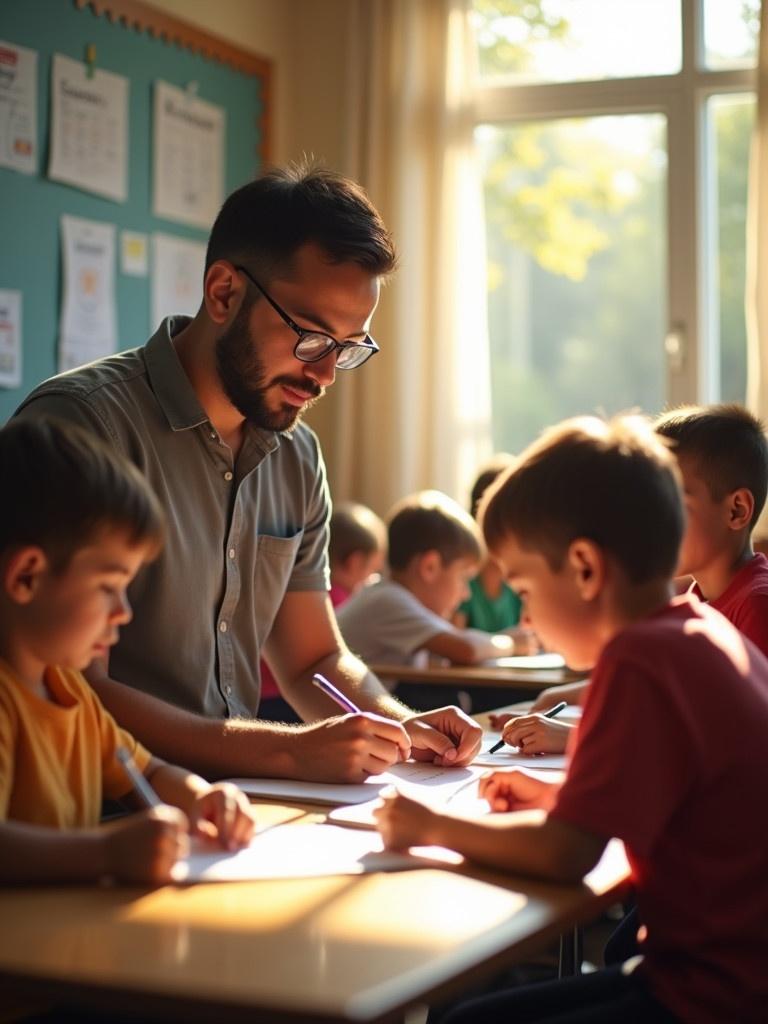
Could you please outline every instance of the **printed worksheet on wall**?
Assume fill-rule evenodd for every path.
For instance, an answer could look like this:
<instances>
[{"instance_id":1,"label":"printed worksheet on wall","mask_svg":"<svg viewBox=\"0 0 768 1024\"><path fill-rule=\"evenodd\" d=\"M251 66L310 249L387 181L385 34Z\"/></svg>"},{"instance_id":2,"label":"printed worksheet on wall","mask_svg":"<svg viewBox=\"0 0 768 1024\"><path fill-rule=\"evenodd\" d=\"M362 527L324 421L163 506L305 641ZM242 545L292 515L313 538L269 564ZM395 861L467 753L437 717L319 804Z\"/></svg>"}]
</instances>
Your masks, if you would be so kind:
<instances>
[{"instance_id":1,"label":"printed worksheet on wall","mask_svg":"<svg viewBox=\"0 0 768 1024\"><path fill-rule=\"evenodd\" d=\"M64 215L61 219L64 288L60 327L59 352L59 370L63 372L111 353L117 349L117 327L115 285L115 258L116 230L115 225Z\"/></svg>"},{"instance_id":2,"label":"printed worksheet on wall","mask_svg":"<svg viewBox=\"0 0 768 1024\"><path fill-rule=\"evenodd\" d=\"M153 213L158 216L205 229L210 228L223 201L224 179L224 147L225 109L199 99L193 91L180 89L158 80L154 88L153 157Z\"/></svg>"},{"instance_id":3,"label":"printed worksheet on wall","mask_svg":"<svg viewBox=\"0 0 768 1024\"><path fill-rule=\"evenodd\" d=\"M128 139L128 106L129 84L125 77L96 68L89 77L86 65L56 53L53 59L51 81L51 113L49 178L122 202L126 201L128 189L127 155Z\"/></svg>"},{"instance_id":4,"label":"printed worksheet on wall","mask_svg":"<svg viewBox=\"0 0 768 1024\"><path fill-rule=\"evenodd\" d=\"M27 174L34 174L37 169L38 142L37 137L37 52L5 41L0 41L0 165Z\"/></svg>"},{"instance_id":5,"label":"printed worksheet on wall","mask_svg":"<svg viewBox=\"0 0 768 1024\"><path fill-rule=\"evenodd\" d=\"M194 316L198 310L202 299L203 280L206 248L206 244L155 232L152 237L151 306L151 322L150 329L154 332L164 317L180 314Z\"/></svg>"}]
</instances>

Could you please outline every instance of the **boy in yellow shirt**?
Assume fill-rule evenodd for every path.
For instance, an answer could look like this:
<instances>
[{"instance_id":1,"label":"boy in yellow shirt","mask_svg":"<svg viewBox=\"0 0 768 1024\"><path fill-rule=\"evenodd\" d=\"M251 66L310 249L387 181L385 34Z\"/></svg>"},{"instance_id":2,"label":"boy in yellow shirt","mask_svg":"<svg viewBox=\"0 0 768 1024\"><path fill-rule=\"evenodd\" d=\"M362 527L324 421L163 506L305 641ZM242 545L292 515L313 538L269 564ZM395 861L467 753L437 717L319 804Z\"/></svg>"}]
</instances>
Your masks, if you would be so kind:
<instances>
[{"instance_id":1,"label":"boy in yellow shirt","mask_svg":"<svg viewBox=\"0 0 768 1024\"><path fill-rule=\"evenodd\" d=\"M96 656L104 657L131 615L125 590L142 565L156 555L162 543L162 512L141 474L95 438L75 427L44 420L14 423L0 431L0 477L8 485L0 510L0 882L113 879L158 884L170 881L174 864L186 851L189 832L210 836L229 849L248 843L256 826L246 798L233 785L210 785L201 778L155 758L114 722L80 672ZM102 797L135 801L134 785L119 757L126 754L165 804L99 827Z\"/></svg>"}]
</instances>

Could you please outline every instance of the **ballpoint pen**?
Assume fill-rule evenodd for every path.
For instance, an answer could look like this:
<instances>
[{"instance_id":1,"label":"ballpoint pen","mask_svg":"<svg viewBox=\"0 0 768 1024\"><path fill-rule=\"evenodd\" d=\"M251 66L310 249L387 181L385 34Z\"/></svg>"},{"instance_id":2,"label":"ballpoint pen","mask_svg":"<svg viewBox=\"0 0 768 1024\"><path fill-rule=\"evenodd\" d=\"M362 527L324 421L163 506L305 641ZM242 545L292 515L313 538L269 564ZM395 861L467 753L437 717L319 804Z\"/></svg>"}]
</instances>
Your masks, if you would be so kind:
<instances>
[{"instance_id":1,"label":"ballpoint pen","mask_svg":"<svg viewBox=\"0 0 768 1024\"><path fill-rule=\"evenodd\" d=\"M312 682L328 696L348 712L358 714L362 711L333 684L322 675L317 673L312 676Z\"/></svg>"},{"instance_id":2,"label":"ballpoint pen","mask_svg":"<svg viewBox=\"0 0 768 1024\"><path fill-rule=\"evenodd\" d=\"M129 751L124 747L118 747L116 754L117 758L121 762L137 793L148 808L161 806L163 802L154 790L145 777L138 769Z\"/></svg>"},{"instance_id":3,"label":"ballpoint pen","mask_svg":"<svg viewBox=\"0 0 768 1024\"><path fill-rule=\"evenodd\" d=\"M545 712L543 717L554 718L563 710L567 707L567 702L561 701ZM503 738L490 748L489 753L492 754L497 752L504 746L505 742Z\"/></svg>"}]
</instances>

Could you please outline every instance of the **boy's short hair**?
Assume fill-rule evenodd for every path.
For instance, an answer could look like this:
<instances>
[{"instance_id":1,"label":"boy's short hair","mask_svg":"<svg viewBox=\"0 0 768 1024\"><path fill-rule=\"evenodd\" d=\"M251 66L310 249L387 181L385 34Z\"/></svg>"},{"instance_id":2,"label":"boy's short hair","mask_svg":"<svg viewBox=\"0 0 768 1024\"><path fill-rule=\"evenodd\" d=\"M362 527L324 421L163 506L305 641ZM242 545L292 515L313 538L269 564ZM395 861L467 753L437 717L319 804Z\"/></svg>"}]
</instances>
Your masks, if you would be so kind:
<instances>
[{"instance_id":1,"label":"boy's short hair","mask_svg":"<svg viewBox=\"0 0 768 1024\"><path fill-rule=\"evenodd\" d=\"M685 524L675 457L660 437L655 435L649 422L640 416L622 416L607 422L595 417L577 417L548 430L519 457L513 467L491 485L480 505L480 517L488 547L495 551L511 533L523 548L540 552L555 572L561 568L569 546L577 538L589 538L616 559L634 584L673 575Z\"/></svg>"},{"instance_id":2,"label":"boy's short hair","mask_svg":"<svg viewBox=\"0 0 768 1024\"><path fill-rule=\"evenodd\" d=\"M289 273L292 259L299 248L308 243L316 243L334 263L352 262L378 276L385 276L395 269L396 261L394 243L379 214L360 185L331 170L313 165L305 160L283 169L273 169L238 189L226 199L213 225L207 248L206 270L217 260L226 259L236 264L244 263L265 287L280 273Z\"/></svg>"},{"instance_id":3,"label":"boy's short hair","mask_svg":"<svg viewBox=\"0 0 768 1024\"><path fill-rule=\"evenodd\" d=\"M721 404L706 406L684 406L665 413L656 421L655 428L658 433L672 441L675 454L694 459L696 472L706 485L713 500L720 501L728 494L740 488L747 488L753 495L755 507L749 529L753 528L764 506L768 489L768 445L763 424L745 408L737 404Z\"/></svg>"},{"instance_id":4,"label":"boy's short hair","mask_svg":"<svg viewBox=\"0 0 768 1024\"><path fill-rule=\"evenodd\" d=\"M379 551L384 551L386 544L386 528L380 518L367 506L353 502L346 502L335 505L330 520L329 558L332 565L341 565L353 554L360 552L366 555L372 555Z\"/></svg>"},{"instance_id":5,"label":"boy's short hair","mask_svg":"<svg viewBox=\"0 0 768 1024\"><path fill-rule=\"evenodd\" d=\"M445 566L461 558L467 558L480 562L482 555L482 541L479 529L472 517L453 500L435 489L418 492L403 499L394 506L388 517L388 560L391 570L405 570L414 558L429 551L437 551Z\"/></svg>"},{"instance_id":6,"label":"boy's short hair","mask_svg":"<svg viewBox=\"0 0 768 1024\"><path fill-rule=\"evenodd\" d=\"M480 501L487 488L493 483L500 474L514 464L514 455L504 452L498 452L480 470L471 489L470 498L470 511L473 517L477 517L477 512Z\"/></svg>"},{"instance_id":7,"label":"boy's short hair","mask_svg":"<svg viewBox=\"0 0 768 1024\"><path fill-rule=\"evenodd\" d=\"M34 421L15 420L0 430L0 478L6 482L6 497L0 504L0 555L20 546L32 545L41 547L50 560L54 571L63 571L76 551L85 546L101 529L112 528L125 531L130 543L148 544L156 554L162 544L164 525L163 512L148 483L136 467L106 444L80 427L45 417Z\"/></svg>"}]
</instances>

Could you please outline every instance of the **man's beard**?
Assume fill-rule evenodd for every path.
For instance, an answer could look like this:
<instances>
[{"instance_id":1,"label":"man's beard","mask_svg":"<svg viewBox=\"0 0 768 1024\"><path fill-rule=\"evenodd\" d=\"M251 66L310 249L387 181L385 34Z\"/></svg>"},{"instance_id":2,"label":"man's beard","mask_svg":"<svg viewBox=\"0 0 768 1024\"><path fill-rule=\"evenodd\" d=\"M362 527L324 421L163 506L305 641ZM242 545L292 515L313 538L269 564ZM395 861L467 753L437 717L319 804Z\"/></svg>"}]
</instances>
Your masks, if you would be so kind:
<instances>
[{"instance_id":1,"label":"man's beard","mask_svg":"<svg viewBox=\"0 0 768 1024\"><path fill-rule=\"evenodd\" d=\"M270 386L283 384L304 393L311 392L314 398L301 407L286 404L275 410L271 410L267 402L266 369L257 352L257 344L249 332L249 309L241 308L232 324L218 339L216 345L216 360L219 377L227 398L249 423L261 428L274 431L289 431L297 426L303 413L323 394L324 389L313 380L306 378L297 379L286 376L275 377L269 382Z\"/></svg>"}]
</instances>

